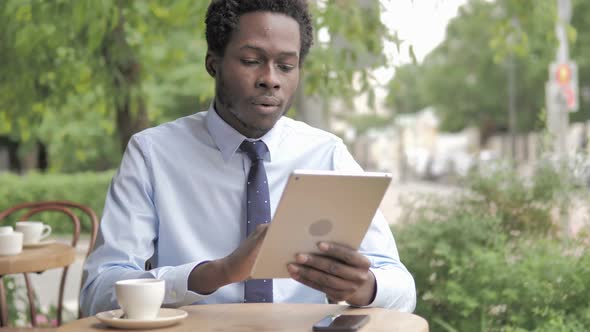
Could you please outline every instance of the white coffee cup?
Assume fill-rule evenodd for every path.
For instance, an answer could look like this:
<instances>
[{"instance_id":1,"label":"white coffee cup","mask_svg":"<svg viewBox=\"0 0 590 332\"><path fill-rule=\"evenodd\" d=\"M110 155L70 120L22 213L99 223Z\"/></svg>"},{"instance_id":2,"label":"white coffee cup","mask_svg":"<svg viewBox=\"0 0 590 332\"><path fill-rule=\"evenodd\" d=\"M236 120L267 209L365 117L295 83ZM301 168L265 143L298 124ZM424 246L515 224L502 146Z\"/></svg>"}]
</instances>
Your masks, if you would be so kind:
<instances>
[{"instance_id":1,"label":"white coffee cup","mask_svg":"<svg viewBox=\"0 0 590 332\"><path fill-rule=\"evenodd\" d=\"M13 227L11 226L0 226L0 234L9 234L13 232Z\"/></svg>"},{"instance_id":2,"label":"white coffee cup","mask_svg":"<svg viewBox=\"0 0 590 332\"><path fill-rule=\"evenodd\" d=\"M15 223L15 230L19 232L23 233L23 244L34 244L39 242L50 235L52 230L50 226L46 225L39 221L21 221Z\"/></svg>"},{"instance_id":3,"label":"white coffee cup","mask_svg":"<svg viewBox=\"0 0 590 332\"><path fill-rule=\"evenodd\" d=\"M16 255L22 252L23 246L23 234L19 232L12 232L7 233L0 233L0 255L5 256L12 255Z\"/></svg>"},{"instance_id":4,"label":"white coffee cup","mask_svg":"<svg viewBox=\"0 0 590 332\"><path fill-rule=\"evenodd\" d=\"M122 280L115 283L115 289L118 302L121 308L125 313L125 318L129 319L146 320L153 320L157 318L159 310L163 302L165 293L165 281L156 279L130 279L128 280Z\"/></svg>"}]
</instances>

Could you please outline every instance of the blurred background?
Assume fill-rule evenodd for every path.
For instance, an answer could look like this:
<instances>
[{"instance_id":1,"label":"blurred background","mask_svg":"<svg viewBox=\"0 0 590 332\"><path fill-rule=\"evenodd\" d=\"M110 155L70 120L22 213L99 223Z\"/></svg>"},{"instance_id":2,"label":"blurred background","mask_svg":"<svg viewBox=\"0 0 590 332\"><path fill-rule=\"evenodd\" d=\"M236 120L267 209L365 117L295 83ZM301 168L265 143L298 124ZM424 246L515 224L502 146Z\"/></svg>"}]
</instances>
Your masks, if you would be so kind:
<instances>
[{"instance_id":1,"label":"blurred background","mask_svg":"<svg viewBox=\"0 0 590 332\"><path fill-rule=\"evenodd\" d=\"M309 2L314 15L315 43L306 61L296 101L287 115L339 135L364 169L391 172L395 179L381 206L392 227L403 260L416 279L419 299L416 311L430 322L432 331L584 331L590 326L590 256L588 252L588 189L590 178L588 147L590 108L590 0L315 0ZM0 211L22 202L58 199L72 200L91 206L100 216L108 186L130 137L140 130L207 109L213 96L213 81L205 71L204 17L209 1L179 0L0 0ZM48 318L55 312L53 293L46 288L59 275L50 271L36 276L37 304ZM18 277L6 278L16 325L28 324ZM67 308L75 315L83 254L72 269L75 286L66 293ZM54 227L54 237L71 232L71 226L48 214L43 220Z\"/></svg>"}]
</instances>

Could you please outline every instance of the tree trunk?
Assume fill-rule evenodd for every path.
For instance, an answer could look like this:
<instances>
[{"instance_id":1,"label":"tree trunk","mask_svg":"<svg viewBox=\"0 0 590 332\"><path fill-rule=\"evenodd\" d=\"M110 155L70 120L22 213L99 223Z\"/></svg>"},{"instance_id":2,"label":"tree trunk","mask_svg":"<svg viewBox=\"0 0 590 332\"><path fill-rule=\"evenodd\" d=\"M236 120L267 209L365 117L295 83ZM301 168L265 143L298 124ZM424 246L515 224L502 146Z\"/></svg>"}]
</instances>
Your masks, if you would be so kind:
<instances>
[{"instance_id":1,"label":"tree trunk","mask_svg":"<svg viewBox=\"0 0 590 332\"><path fill-rule=\"evenodd\" d=\"M131 96L127 95L123 104L117 105L116 112L116 125L120 142L120 146L123 152L124 151L129 141L134 134L148 127L149 125L149 120L143 96L138 96L136 102L137 108L132 110L131 103Z\"/></svg>"},{"instance_id":2,"label":"tree trunk","mask_svg":"<svg viewBox=\"0 0 590 332\"><path fill-rule=\"evenodd\" d=\"M489 138L490 139L496 132L497 134L497 125L495 121L490 117L486 117L479 125L480 135L479 140L480 138L480 148L483 148L487 146Z\"/></svg>"},{"instance_id":3,"label":"tree trunk","mask_svg":"<svg viewBox=\"0 0 590 332\"><path fill-rule=\"evenodd\" d=\"M119 0L118 4L119 14L119 20L116 27L111 34L105 41L103 45L103 54L106 64L111 68L113 76L113 86L116 115L116 127L120 142L120 148L124 151L132 135L148 127L149 125L149 119L143 95L141 91L141 66L134 51L127 42L125 28L125 18L123 10L124 1Z\"/></svg>"},{"instance_id":4,"label":"tree trunk","mask_svg":"<svg viewBox=\"0 0 590 332\"><path fill-rule=\"evenodd\" d=\"M325 105L324 101L319 96L305 96L304 89L304 77L302 73L294 101L294 105L297 111L297 119L306 123L311 126L321 129L328 130L329 125L326 118Z\"/></svg>"}]
</instances>

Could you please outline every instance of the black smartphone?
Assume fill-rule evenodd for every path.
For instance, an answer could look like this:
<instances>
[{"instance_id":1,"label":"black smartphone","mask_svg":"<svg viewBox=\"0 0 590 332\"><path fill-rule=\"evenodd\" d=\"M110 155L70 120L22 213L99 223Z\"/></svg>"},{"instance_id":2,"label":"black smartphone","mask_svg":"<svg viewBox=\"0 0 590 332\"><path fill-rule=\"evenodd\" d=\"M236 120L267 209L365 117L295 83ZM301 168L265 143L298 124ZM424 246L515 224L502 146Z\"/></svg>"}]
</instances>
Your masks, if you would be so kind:
<instances>
[{"instance_id":1,"label":"black smartphone","mask_svg":"<svg viewBox=\"0 0 590 332\"><path fill-rule=\"evenodd\" d=\"M323 318L319 321L313 325L313 331L330 331L334 332L341 331L356 331L364 325L369 321L369 315L346 315L342 314L340 315L329 315Z\"/></svg>"}]
</instances>

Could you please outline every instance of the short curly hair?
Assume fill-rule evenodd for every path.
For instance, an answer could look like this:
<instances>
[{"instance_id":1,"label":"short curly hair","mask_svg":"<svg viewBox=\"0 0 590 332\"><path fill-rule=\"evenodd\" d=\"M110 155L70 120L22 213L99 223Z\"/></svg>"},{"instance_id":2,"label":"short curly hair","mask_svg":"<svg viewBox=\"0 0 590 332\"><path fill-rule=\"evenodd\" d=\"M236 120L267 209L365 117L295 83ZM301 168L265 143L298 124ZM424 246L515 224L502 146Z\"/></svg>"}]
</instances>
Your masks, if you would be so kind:
<instances>
[{"instance_id":1,"label":"short curly hair","mask_svg":"<svg viewBox=\"0 0 590 332\"><path fill-rule=\"evenodd\" d=\"M206 38L209 50L219 55L223 56L226 47L233 31L236 30L239 24L239 17L246 13L258 11L265 11L283 14L292 18L299 23L301 44L300 55L300 62L302 63L308 53L313 41L313 33L312 20L306 0L212 0L207 12L205 21L206 25Z\"/></svg>"}]
</instances>

